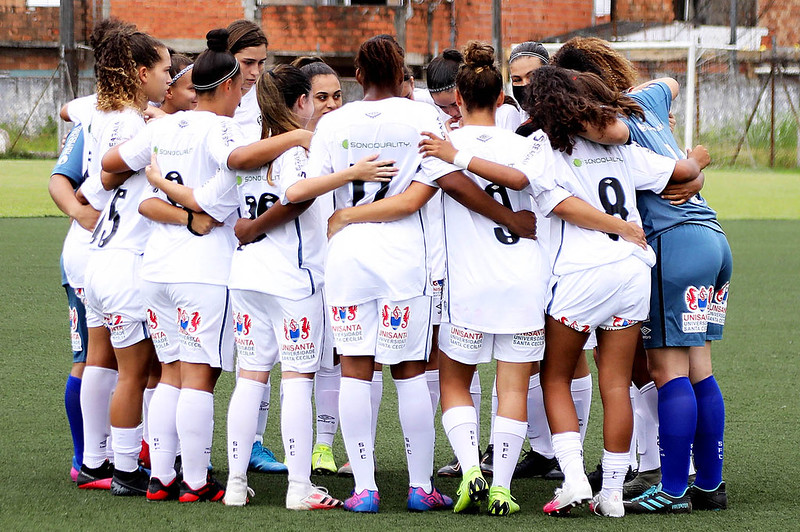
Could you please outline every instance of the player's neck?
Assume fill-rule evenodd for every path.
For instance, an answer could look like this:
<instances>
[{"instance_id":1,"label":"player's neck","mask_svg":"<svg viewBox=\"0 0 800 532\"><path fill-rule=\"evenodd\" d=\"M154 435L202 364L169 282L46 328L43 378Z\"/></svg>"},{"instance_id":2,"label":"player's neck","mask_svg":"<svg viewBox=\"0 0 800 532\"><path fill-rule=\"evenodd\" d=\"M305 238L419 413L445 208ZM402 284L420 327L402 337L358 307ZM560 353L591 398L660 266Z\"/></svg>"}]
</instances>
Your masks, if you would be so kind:
<instances>
[{"instance_id":1,"label":"player's neck","mask_svg":"<svg viewBox=\"0 0 800 532\"><path fill-rule=\"evenodd\" d=\"M491 110L487 109L479 109L471 111L466 111L466 109L462 109L462 122L464 126L470 125L475 126L496 126L494 109Z\"/></svg>"}]
</instances>

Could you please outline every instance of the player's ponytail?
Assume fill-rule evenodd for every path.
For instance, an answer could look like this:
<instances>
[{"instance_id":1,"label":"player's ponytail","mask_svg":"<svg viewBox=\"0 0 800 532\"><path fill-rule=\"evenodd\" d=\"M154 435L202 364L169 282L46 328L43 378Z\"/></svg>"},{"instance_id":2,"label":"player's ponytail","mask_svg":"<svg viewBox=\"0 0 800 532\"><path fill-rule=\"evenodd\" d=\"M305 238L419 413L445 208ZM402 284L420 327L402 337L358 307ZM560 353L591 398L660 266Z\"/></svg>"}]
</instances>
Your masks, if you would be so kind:
<instances>
[{"instance_id":1,"label":"player's ponytail","mask_svg":"<svg viewBox=\"0 0 800 532\"><path fill-rule=\"evenodd\" d=\"M494 49L489 44L473 40L467 43L463 51L464 63L459 67L455 82L460 94L468 111L480 109L494 109L497 103L498 98L502 91L502 76L495 64Z\"/></svg>"},{"instance_id":2,"label":"player's ponytail","mask_svg":"<svg viewBox=\"0 0 800 532\"><path fill-rule=\"evenodd\" d=\"M206 36L208 48L198 56L192 69L192 82L198 95L210 94L220 85L229 79L234 79L241 75L238 61L227 49L228 31L224 29L215 29L208 32Z\"/></svg>"}]
</instances>

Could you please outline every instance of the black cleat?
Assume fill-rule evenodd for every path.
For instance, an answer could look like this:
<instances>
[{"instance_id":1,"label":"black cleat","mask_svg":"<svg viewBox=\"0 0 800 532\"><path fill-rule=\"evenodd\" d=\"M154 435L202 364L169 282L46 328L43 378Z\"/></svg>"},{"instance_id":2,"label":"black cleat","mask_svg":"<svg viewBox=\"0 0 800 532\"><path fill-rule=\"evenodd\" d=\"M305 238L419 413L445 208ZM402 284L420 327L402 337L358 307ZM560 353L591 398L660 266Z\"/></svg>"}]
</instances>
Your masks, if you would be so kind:
<instances>
[{"instance_id":1,"label":"black cleat","mask_svg":"<svg viewBox=\"0 0 800 532\"><path fill-rule=\"evenodd\" d=\"M543 478L547 480L563 480L564 476L560 469L556 458L547 458L539 453L531 449L530 451L525 451L520 462L516 465L513 478L531 478L536 477Z\"/></svg>"},{"instance_id":2,"label":"black cleat","mask_svg":"<svg viewBox=\"0 0 800 532\"><path fill-rule=\"evenodd\" d=\"M487 445L487 447L485 452L481 455L479 463L481 471L484 476L493 476L493 444Z\"/></svg>"},{"instance_id":3,"label":"black cleat","mask_svg":"<svg viewBox=\"0 0 800 532\"><path fill-rule=\"evenodd\" d=\"M138 468L131 472L127 472L115 470L112 479L110 489L113 495L120 496L143 496L147 493L149 481L149 476L142 468Z\"/></svg>"},{"instance_id":4,"label":"black cleat","mask_svg":"<svg viewBox=\"0 0 800 532\"><path fill-rule=\"evenodd\" d=\"M436 472L439 477L461 477L462 473L460 463L457 457L454 456L452 460L449 463L442 467Z\"/></svg>"},{"instance_id":5,"label":"black cleat","mask_svg":"<svg viewBox=\"0 0 800 532\"><path fill-rule=\"evenodd\" d=\"M111 487L112 477L114 473L114 467L107 459L102 465L97 468L92 468L82 465L76 479L77 486L81 489L96 489L109 490Z\"/></svg>"},{"instance_id":6,"label":"black cleat","mask_svg":"<svg viewBox=\"0 0 800 532\"><path fill-rule=\"evenodd\" d=\"M723 480L716 489L709 491L704 490L693 484L689 489L689 494L692 504L693 510L706 510L717 511L727 509L727 499L726 484Z\"/></svg>"}]
</instances>

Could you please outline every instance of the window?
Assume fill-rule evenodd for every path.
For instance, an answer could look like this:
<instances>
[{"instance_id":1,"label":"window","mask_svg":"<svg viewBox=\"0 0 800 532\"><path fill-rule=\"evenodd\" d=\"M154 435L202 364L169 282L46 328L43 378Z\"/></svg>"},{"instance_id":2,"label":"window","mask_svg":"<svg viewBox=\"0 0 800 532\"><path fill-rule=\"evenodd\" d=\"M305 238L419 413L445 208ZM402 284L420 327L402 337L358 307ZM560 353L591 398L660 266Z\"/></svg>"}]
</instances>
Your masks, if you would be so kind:
<instances>
[{"instance_id":1,"label":"window","mask_svg":"<svg viewBox=\"0 0 800 532\"><path fill-rule=\"evenodd\" d=\"M60 7L60 0L26 0L26 7Z\"/></svg>"}]
</instances>

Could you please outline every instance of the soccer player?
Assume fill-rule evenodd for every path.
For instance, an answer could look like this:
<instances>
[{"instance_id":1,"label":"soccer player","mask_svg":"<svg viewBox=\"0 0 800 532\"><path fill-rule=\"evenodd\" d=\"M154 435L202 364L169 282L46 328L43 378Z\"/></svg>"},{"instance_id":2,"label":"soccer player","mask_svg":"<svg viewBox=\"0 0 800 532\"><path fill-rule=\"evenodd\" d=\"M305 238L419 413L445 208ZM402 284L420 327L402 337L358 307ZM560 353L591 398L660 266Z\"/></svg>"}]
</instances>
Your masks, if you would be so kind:
<instances>
[{"instance_id":1,"label":"soccer player","mask_svg":"<svg viewBox=\"0 0 800 532\"><path fill-rule=\"evenodd\" d=\"M192 60L182 54L174 53L171 56L171 63L170 74L171 80L161 108L166 114L172 114L178 111L187 110L192 110L197 104L197 96L191 81L191 76Z\"/></svg>"}]
</instances>

